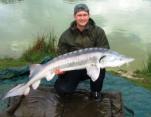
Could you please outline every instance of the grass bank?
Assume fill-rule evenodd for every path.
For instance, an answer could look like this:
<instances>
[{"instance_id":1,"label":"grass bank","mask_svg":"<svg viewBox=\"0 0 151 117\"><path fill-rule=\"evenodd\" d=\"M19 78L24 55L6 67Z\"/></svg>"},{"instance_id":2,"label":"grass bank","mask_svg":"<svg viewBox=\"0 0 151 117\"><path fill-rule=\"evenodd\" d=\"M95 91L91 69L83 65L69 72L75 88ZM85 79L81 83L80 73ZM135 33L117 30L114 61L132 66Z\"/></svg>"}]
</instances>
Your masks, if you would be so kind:
<instances>
[{"instance_id":1,"label":"grass bank","mask_svg":"<svg viewBox=\"0 0 151 117\"><path fill-rule=\"evenodd\" d=\"M141 73L133 72L129 71L131 72L123 70L118 70L120 71L108 71L110 72L114 75L123 77L124 78L135 84L139 86L141 86L151 91L151 84L150 86L151 82L151 76L149 75L148 75Z\"/></svg>"},{"instance_id":2,"label":"grass bank","mask_svg":"<svg viewBox=\"0 0 151 117\"><path fill-rule=\"evenodd\" d=\"M8 58L3 58L5 59L0 59L0 70L5 69L11 67L16 67L23 66L30 63L28 63L28 62L22 59L18 59Z\"/></svg>"},{"instance_id":3,"label":"grass bank","mask_svg":"<svg viewBox=\"0 0 151 117\"><path fill-rule=\"evenodd\" d=\"M146 88L151 90L151 53L148 57L147 62L143 64L145 65L144 66L142 70L137 70L135 71L136 77L138 77L145 78L143 80L133 81L134 82L137 84L142 86Z\"/></svg>"},{"instance_id":4,"label":"grass bank","mask_svg":"<svg viewBox=\"0 0 151 117\"><path fill-rule=\"evenodd\" d=\"M135 84L143 87L150 90L151 92L151 55L149 55L147 60L142 69L141 70L137 70L133 72L126 71L122 70L116 71L112 71L111 70L112 74L119 75L127 79Z\"/></svg>"},{"instance_id":5,"label":"grass bank","mask_svg":"<svg viewBox=\"0 0 151 117\"><path fill-rule=\"evenodd\" d=\"M148 62L144 63L144 66L142 70L138 70L134 72L141 75L144 75L150 77L151 75L151 53L148 57L147 61Z\"/></svg>"}]
</instances>

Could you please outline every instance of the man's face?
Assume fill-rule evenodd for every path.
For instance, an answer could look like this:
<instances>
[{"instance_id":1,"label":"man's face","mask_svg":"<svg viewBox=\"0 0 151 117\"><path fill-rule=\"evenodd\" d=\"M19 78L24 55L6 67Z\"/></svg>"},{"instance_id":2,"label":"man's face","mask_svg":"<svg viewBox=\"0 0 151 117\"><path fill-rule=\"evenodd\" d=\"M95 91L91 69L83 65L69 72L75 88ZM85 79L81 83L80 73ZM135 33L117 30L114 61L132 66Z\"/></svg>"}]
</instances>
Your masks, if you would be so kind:
<instances>
[{"instance_id":1,"label":"man's face","mask_svg":"<svg viewBox=\"0 0 151 117\"><path fill-rule=\"evenodd\" d=\"M86 26L87 22L88 24L89 18L89 13L85 11L81 11L77 12L74 16L76 22L78 26L82 27Z\"/></svg>"}]
</instances>

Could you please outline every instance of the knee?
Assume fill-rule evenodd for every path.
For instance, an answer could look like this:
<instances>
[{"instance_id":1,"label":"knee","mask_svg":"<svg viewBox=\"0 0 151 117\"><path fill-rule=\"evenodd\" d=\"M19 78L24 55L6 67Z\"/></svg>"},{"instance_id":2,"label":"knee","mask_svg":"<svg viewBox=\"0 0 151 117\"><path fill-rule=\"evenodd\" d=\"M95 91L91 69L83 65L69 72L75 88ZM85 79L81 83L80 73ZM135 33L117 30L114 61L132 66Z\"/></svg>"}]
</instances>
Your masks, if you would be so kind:
<instances>
[{"instance_id":1,"label":"knee","mask_svg":"<svg viewBox=\"0 0 151 117\"><path fill-rule=\"evenodd\" d=\"M67 91L66 87L60 84L55 83L54 87L57 93L62 95L66 93L67 93Z\"/></svg>"},{"instance_id":2,"label":"knee","mask_svg":"<svg viewBox=\"0 0 151 117\"><path fill-rule=\"evenodd\" d=\"M69 93L73 93L72 88L68 87L67 84L59 82L60 81L56 81L54 87L57 93L61 95L68 94Z\"/></svg>"},{"instance_id":3,"label":"knee","mask_svg":"<svg viewBox=\"0 0 151 117\"><path fill-rule=\"evenodd\" d=\"M106 70L104 69L100 69L100 73L99 77L102 79L106 78L105 77Z\"/></svg>"}]
</instances>

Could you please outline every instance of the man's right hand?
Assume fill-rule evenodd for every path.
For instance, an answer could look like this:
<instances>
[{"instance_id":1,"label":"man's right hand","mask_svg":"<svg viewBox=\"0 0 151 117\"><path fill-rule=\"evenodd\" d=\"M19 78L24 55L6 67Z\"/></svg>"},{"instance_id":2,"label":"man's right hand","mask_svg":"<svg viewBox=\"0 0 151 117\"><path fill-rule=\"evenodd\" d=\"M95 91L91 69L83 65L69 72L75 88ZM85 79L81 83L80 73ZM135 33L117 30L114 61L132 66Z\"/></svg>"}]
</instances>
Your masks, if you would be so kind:
<instances>
[{"instance_id":1,"label":"man's right hand","mask_svg":"<svg viewBox=\"0 0 151 117\"><path fill-rule=\"evenodd\" d=\"M66 72L59 70L61 69L55 69L54 72L55 74L60 75L65 73Z\"/></svg>"}]
</instances>

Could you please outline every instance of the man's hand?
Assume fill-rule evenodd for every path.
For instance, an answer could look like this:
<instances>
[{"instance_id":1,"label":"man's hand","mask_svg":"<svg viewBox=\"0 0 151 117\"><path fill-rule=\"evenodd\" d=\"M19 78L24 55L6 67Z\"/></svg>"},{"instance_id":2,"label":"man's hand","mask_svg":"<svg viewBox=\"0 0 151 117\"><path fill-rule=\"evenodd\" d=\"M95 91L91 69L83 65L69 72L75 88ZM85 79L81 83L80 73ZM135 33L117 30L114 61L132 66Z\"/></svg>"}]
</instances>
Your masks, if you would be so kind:
<instances>
[{"instance_id":1,"label":"man's hand","mask_svg":"<svg viewBox=\"0 0 151 117\"><path fill-rule=\"evenodd\" d=\"M64 74L64 71L59 70L61 69L56 69L55 68L54 73L58 75Z\"/></svg>"}]
</instances>

